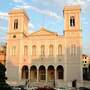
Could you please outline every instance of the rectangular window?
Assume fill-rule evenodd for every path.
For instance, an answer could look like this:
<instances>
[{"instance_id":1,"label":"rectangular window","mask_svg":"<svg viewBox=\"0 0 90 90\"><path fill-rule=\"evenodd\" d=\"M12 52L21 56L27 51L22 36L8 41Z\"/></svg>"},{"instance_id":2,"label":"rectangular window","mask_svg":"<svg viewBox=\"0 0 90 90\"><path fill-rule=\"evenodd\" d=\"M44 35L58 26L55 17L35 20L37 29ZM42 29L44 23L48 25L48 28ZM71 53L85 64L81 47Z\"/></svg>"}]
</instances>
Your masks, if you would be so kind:
<instances>
[{"instance_id":1,"label":"rectangular window","mask_svg":"<svg viewBox=\"0 0 90 90\"><path fill-rule=\"evenodd\" d=\"M73 27L75 26L75 20L74 16L71 16L70 19L70 26Z\"/></svg>"},{"instance_id":2,"label":"rectangular window","mask_svg":"<svg viewBox=\"0 0 90 90\"><path fill-rule=\"evenodd\" d=\"M87 61L84 62L87 63Z\"/></svg>"},{"instance_id":3,"label":"rectangular window","mask_svg":"<svg viewBox=\"0 0 90 90\"><path fill-rule=\"evenodd\" d=\"M70 49L71 56L76 56L77 55L77 51L76 44L71 44L71 51Z\"/></svg>"},{"instance_id":4,"label":"rectangular window","mask_svg":"<svg viewBox=\"0 0 90 90\"><path fill-rule=\"evenodd\" d=\"M45 74L41 74L40 79L41 80L45 80Z\"/></svg>"},{"instance_id":5,"label":"rectangular window","mask_svg":"<svg viewBox=\"0 0 90 90\"><path fill-rule=\"evenodd\" d=\"M12 56L15 56L16 54L16 46L13 46L12 49Z\"/></svg>"},{"instance_id":6,"label":"rectangular window","mask_svg":"<svg viewBox=\"0 0 90 90\"><path fill-rule=\"evenodd\" d=\"M85 62L83 61L82 61L83 63Z\"/></svg>"},{"instance_id":7,"label":"rectangular window","mask_svg":"<svg viewBox=\"0 0 90 90\"><path fill-rule=\"evenodd\" d=\"M41 47L41 56L45 56L45 46L43 44Z\"/></svg>"},{"instance_id":8,"label":"rectangular window","mask_svg":"<svg viewBox=\"0 0 90 90\"><path fill-rule=\"evenodd\" d=\"M84 58L87 59L87 57Z\"/></svg>"},{"instance_id":9,"label":"rectangular window","mask_svg":"<svg viewBox=\"0 0 90 90\"><path fill-rule=\"evenodd\" d=\"M50 45L49 48L49 56L53 56L53 45Z\"/></svg>"},{"instance_id":10,"label":"rectangular window","mask_svg":"<svg viewBox=\"0 0 90 90\"><path fill-rule=\"evenodd\" d=\"M28 48L25 44L24 49L24 55L27 56L28 54Z\"/></svg>"},{"instance_id":11,"label":"rectangular window","mask_svg":"<svg viewBox=\"0 0 90 90\"><path fill-rule=\"evenodd\" d=\"M32 56L36 56L36 46L34 44L32 47Z\"/></svg>"}]
</instances>

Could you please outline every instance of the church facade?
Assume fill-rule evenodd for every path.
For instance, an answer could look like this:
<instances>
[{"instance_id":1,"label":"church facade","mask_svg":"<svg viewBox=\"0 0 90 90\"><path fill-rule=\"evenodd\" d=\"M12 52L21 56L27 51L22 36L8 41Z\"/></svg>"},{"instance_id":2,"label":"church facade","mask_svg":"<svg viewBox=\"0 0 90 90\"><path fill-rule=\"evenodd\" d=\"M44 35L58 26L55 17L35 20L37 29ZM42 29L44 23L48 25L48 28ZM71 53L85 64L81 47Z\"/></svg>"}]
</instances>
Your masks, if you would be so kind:
<instances>
[{"instance_id":1,"label":"church facade","mask_svg":"<svg viewBox=\"0 0 90 90\"><path fill-rule=\"evenodd\" d=\"M7 72L8 82L14 84L20 84L25 83L26 80L28 80L28 84L33 85L47 85L54 86L54 85L58 87L59 86L68 86L73 80L77 80L77 82L80 82L82 79L82 73L80 61L81 58L82 40L81 32L80 27L80 6L65 6L63 11L64 15L64 34L62 35L58 35L57 33L48 31L44 27L40 28L37 32L31 33L28 32L28 23L29 19L27 15L24 10L19 9L11 10L9 13L9 20L7 38L7 47L6 62Z\"/></svg>"}]
</instances>

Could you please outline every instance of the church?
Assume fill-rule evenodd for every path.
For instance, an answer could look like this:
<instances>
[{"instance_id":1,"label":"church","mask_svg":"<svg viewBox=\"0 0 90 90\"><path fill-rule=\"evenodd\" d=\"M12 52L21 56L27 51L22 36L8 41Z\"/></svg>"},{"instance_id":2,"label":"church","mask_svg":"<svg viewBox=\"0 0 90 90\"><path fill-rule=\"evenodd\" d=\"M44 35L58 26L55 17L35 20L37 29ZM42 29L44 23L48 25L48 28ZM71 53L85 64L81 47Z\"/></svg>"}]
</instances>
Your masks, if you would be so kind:
<instances>
[{"instance_id":1,"label":"church","mask_svg":"<svg viewBox=\"0 0 90 90\"><path fill-rule=\"evenodd\" d=\"M8 83L20 85L25 83L28 79L28 85L36 86L34 85L41 86L46 86L44 85L60 87L61 86L70 86L73 80L77 80L77 84L78 83L83 80L82 79L81 59L82 49L82 39L80 23L80 13L81 9L80 6L76 5L72 6L65 6L63 11L64 25L64 31L63 35L60 35L55 32L52 32L43 27L41 27L38 31L31 33L29 32L28 27L29 18L25 11L21 9L15 9L11 10L8 14L9 15L8 20L8 25L7 40L7 44L6 63L7 71Z\"/></svg>"}]
</instances>

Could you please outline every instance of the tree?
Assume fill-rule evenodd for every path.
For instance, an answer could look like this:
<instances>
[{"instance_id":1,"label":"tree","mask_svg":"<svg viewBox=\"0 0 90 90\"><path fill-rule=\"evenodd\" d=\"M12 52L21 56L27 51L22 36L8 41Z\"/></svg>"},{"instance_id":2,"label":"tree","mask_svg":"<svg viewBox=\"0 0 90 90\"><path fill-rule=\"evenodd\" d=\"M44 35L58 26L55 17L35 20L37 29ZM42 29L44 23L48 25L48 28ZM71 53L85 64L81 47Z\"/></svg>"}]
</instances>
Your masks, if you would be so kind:
<instances>
[{"instance_id":1,"label":"tree","mask_svg":"<svg viewBox=\"0 0 90 90\"><path fill-rule=\"evenodd\" d=\"M5 65L4 65L0 63L0 90L12 90L10 86L10 84L9 86L6 82L7 78L5 74L6 70L6 69Z\"/></svg>"}]
</instances>

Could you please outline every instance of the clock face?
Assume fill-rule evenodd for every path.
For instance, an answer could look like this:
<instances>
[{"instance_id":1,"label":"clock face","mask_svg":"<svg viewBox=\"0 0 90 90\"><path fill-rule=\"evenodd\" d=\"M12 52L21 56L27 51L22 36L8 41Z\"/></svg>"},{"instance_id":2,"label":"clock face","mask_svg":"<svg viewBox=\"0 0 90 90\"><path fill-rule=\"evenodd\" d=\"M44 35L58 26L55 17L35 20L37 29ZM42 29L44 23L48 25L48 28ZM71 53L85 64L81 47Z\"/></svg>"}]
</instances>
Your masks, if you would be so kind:
<instances>
[{"instance_id":1,"label":"clock face","mask_svg":"<svg viewBox=\"0 0 90 90\"><path fill-rule=\"evenodd\" d=\"M16 35L13 35L13 38L16 38Z\"/></svg>"}]
</instances>

